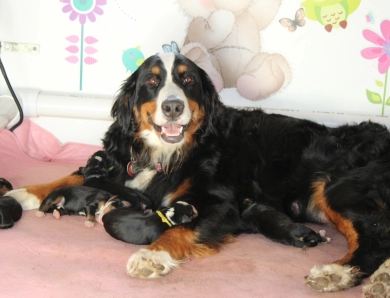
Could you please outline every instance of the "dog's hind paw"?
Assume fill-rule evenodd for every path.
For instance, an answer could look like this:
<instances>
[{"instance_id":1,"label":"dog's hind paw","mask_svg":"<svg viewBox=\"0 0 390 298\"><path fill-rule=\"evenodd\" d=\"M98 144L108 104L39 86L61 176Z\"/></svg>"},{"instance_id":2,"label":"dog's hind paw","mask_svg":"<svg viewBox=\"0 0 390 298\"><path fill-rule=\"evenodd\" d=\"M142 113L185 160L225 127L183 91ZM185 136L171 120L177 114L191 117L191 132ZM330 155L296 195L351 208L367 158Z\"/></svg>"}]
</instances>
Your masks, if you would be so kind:
<instances>
[{"instance_id":1,"label":"dog's hind paw","mask_svg":"<svg viewBox=\"0 0 390 298\"><path fill-rule=\"evenodd\" d=\"M152 278L158 278L163 276L169 273L171 269L180 266L180 261L175 260L171 257L169 253L165 251L152 251L148 249L140 249L137 253L133 254L129 259L126 267L127 271L127 274L134 277L151 279Z\"/></svg>"},{"instance_id":2,"label":"dog's hind paw","mask_svg":"<svg viewBox=\"0 0 390 298\"><path fill-rule=\"evenodd\" d=\"M60 219L61 215L59 211L57 209L53 210L53 214L52 212L54 218L59 219Z\"/></svg>"},{"instance_id":3,"label":"dog's hind paw","mask_svg":"<svg viewBox=\"0 0 390 298\"><path fill-rule=\"evenodd\" d=\"M94 227L94 222L92 222L88 220L87 219L84 223L85 227L91 228Z\"/></svg>"},{"instance_id":4,"label":"dog's hind paw","mask_svg":"<svg viewBox=\"0 0 390 298\"><path fill-rule=\"evenodd\" d=\"M35 215L37 216L35 217L40 217L41 218L45 216L45 213L42 211L38 211L40 210L36 211Z\"/></svg>"},{"instance_id":5,"label":"dog's hind paw","mask_svg":"<svg viewBox=\"0 0 390 298\"><path fill-rule=\"evenodd\" d=\"M309 276L304 277L306 281L305 283L313 289L320 292L332 292L344 290L352 287L358 284L361 280L357 278L355 271L358 270L354 267L338 265L339 264L330 264L320 267L315 266L311 269Z\"/></svg>"},{"instance_id":6,"label":"dog's hind paw","mask_svg":"<svg viewBox=\"0 0 390 298\"><path fill-rule=\"evenodd\" d=\"M390 297L390 259L387 259L370 277L370 283L366 285L362 288L363 298L381 298Z\"/></svg>"}]
</instances>

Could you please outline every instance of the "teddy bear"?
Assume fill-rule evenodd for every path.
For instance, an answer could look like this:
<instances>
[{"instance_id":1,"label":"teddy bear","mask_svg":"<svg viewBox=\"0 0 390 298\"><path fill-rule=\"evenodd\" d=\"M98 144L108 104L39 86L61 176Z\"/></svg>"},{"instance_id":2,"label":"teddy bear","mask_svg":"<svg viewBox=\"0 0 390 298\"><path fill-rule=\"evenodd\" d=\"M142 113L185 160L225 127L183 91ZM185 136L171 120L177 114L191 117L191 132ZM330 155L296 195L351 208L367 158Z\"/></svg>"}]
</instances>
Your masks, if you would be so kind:
<instances>
[{"instance_id":1,"label":"teddy bear","mask_svg":"<svg viewBox=\"0 0 390 298\"><path fill-rule=\"evenodd\" d=\"M225 88L237 88L238 93L243 97L250 100L258 100L266 98L283 88L291 81L291 73L289 65L283 55L265 53L261 51L260 31L267 27L273 19L279 8L281 0L178 0L180 6L191 18L186 37L180 53L189 58L206 71L212 80L218 92Z\"/></svg>"}]
</instances>

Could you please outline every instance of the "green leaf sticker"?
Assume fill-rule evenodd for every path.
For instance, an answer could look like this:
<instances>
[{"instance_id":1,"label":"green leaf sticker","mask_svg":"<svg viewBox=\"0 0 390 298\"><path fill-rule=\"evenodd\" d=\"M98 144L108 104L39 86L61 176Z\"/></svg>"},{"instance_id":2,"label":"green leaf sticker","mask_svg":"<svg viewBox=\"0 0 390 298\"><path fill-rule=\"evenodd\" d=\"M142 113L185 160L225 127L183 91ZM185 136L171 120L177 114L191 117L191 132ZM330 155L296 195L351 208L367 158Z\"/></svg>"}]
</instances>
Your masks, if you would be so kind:
<instances>
[{"instance_id":1,"label":"green leaf sticker","mask_svg":"<svg viewBox=\"0 0 390 298\"><path fill-rule=\"evenodd\" d=\"M367 97L370 102L374 104L380 104L382 103L382 99L380 94L370 91L367 89L366 90Z\"/></svg>"},{"instance_id":2,"label":"green leaf sticker","mask_svg":"<svg viewBox=\"0 0 390 298\"><path fill-rule=\"evenodd\" d=\"M390 97L389 97L386 102L386 105L389 106L390 106Z\"/></svg>"},{"instance_id":3,"label":"green leaf sticker","mask_svg":"<svg viewBox=\"0 0 390 298\"><path fill-rule=\"evenodd\" d=\"M375 80L376 85L379 87L383 87L383 82L378 80Z\"/></svg>"}]
</instances>

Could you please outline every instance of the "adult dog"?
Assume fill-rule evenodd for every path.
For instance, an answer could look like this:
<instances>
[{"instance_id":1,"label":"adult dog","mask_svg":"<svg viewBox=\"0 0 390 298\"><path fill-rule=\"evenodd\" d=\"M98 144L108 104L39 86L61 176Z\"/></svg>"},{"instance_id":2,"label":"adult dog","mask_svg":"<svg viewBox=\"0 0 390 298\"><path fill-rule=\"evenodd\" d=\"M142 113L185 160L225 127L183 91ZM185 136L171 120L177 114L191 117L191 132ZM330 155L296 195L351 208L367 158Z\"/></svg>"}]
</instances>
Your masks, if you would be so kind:
<instances>
[{"instance_id":1,"label":"adult dog","mask_svg":"<svg viewBox=\"0 0 390 298\"><path fill-rule=\"evenodd\" d=\"M320 291L337 291L359 284L364 277L373 273L390 255L389 213L390 193L390 135L386 128L371 122L331 129L312 122L274 114L267 114L260 110L238 110L224 106L219 99L211 81L204 71L182 55L170 53L151 56L125 81L112 108L113 123L107 132L103 141L109 163L111 179L121 182L128 187L140 190L151 199L156 208L167 207L178 201L188 202L198 210L198 217L188 224L174 227L166 231L155 241L131 256L127 265L128 274L135 277L150 278L163 276L189 255L206 256L216 253L222 244L230 241L232 235L244 232L261 233L275 241L299 247L314 246L327 239L298 222L330 223L347 238L349 249L345 256L332 264L314 268L306 279L309 286ZM81 184L84 178L76 172L69 176L48 184L30 186L8 193L19 199L25 208L37 208L48 190L67 184ZM386 273L375 281L380 282L390 276Z\"/></svg>"}]
</instances>

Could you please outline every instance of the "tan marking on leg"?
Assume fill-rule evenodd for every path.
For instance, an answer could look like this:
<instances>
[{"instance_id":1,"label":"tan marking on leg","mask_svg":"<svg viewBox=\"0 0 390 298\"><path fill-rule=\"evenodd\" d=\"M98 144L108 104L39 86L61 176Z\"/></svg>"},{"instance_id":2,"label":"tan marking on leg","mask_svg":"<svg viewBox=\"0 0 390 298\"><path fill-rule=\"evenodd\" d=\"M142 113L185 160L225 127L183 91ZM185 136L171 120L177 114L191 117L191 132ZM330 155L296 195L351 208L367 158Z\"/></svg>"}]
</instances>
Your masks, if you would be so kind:
<instances>
[{"instance_id":1,"label":"tan marking on leg","mask_svg":"<svg viewBox=\"0 0 390 298\"><path fill-rule=\"evenodd\" d=\"M60 204L62 200L63 202L63 199L65 203L65 199L64 196L60 195L48 204L47 203L43 204L39 207L39 211L41 211L45 213L49 210L52 206Z\"/></svg>"},{"instance_id":2,"label":"tan marking on leg","mask_svg":"<svg viewBox=\"0 0 390 298\"><path fill-rule=\"evenodd\" d=\"M82 175L69 175L49 183L43 184L39 184L26 186L24 187L28 193L35 195L40 201L41 202L53 191L58 188L66 186L78 185L82 185L84 182L84 176Z\"/></svg>"},{"instance_id":3,"label":"tan marking on leg","mask_svg":"<svg viewBox=\"0 0 390 298\"><path fill-rule=\"evenodd\" d=\"M112 196L109 200L105 201L100 201L98 204L97 210L99 211L103 209L106 203L110 200L118 196L116 195L117 196Z\"/></svg>"},{"instance_id":4,"label":"tan marking on leg","mask_svg":"<svg viewBox=\"0 0 390 298\"><path fill-rule=\"evenodd\" d=\"M164 251L168 252L173 259L178 260L182 260L188 258L192 255L196 257L206 257L218 253L219 249L219 245L209 246L205 244L201 244L197 243L198 233L193 230L186 228L182 226L176 226L170 229L169 229L162 234L160 238L159 238L148 247L149 250Z\"/></svg>"},{"instance_id":5,"label":"tan marking on leg","mask_svg":"<svg viewBox=\"0 0 390 298\"><path fill-rule=\"evenodd\" d=\"M359 246L358 241L358 234L355 229L352 222L350 220L346 219L338 213L329 207L326 197L324 193L326 183L323 181L317 181L312 184L313 193L311 199L319 208L325 215L333 226L341 233L346 237L349 249L346 255L341 259L332 263L339 264L345 264L349 262L352 257L353 253L357 250Z\"/></svg>"},{"instance_id":6,"label":"tan marking on leg","mask_svg":"<svg viewBox=\"0 0 390 298\"><path fill-rule=\"evenodd\" d=\"M172 204L176 199L182 196L187 193L187 192L191 186L190 180L191 179L187 178L180 184L176 190L168 194L164 199L164 205L168 206Z\"/></svg>"},{"instance_id":7,"label":"tan marking on leg","mask_svg":"<svg viewBox=\"0 0 390 298\"><path fill-rule=\"evenodd\" d=\"M95 220L95 214L89 214L86 216L86 220L92 222L92 224Z\"/></svg>"}]
</instances>

